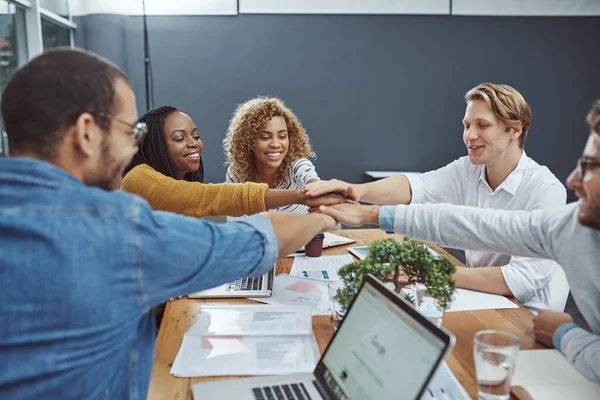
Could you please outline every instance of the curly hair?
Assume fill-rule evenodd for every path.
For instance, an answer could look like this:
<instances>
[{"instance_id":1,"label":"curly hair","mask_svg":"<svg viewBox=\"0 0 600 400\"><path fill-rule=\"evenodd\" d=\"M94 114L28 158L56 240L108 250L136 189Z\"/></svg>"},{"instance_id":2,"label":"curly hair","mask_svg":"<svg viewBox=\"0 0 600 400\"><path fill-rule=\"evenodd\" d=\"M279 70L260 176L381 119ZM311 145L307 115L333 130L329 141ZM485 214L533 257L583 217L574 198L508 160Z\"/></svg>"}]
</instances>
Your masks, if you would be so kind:
<instances>
[{"instance_id":1,"label":"curly hair","mask_svg":"<svg viewBox=\"0 0 600 400\"><path fill-rule=\"evenodd\" d=\"M308 136L297 116L287 107L282 100L272 97L257 97L239 105L233 114L223 144L226 157L226 163L240 182L260 182L257 171L257 167L253 149L261 132L265 127L268 121L277 116L283 117L287 126L289 141L289 149L278 170L275 181L278 186L283 180L288 170L295 161L300 158L307 158L315 156L312 150Z\"/></svg>"},{"instance_id":2,"label":"curly hair","mask_svg":"<svg viewBox=\"0 0 600 400\"><path fill-rule=\"evenodd\" d=\"M164 127L166 119L172 114L176 112L184 112L172 106L161 106L147 112L138 119L138 122L143 122L147 124L148 132L146 136L140 144L139 150L125 169L122 176L124 176L137 165L146 164L166 176L177 179L174 166L165 141L164 134ZM202 157L200 159L200 168L196 171L188 173L184 176L184 180L194 182L203 182L204 174Z\"/></svg>"}]
</instances>

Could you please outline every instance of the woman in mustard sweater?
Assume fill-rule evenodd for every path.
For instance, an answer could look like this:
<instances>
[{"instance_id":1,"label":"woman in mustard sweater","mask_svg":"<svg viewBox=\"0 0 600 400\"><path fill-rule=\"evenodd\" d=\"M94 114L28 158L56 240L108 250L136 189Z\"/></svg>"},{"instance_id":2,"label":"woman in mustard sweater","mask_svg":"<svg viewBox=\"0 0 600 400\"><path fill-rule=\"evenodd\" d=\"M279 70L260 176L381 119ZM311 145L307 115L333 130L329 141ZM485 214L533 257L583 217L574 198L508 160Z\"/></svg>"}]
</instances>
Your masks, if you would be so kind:
<instances>
[{"instance_id":1,"label":"woman in mustard sweater","mask_svg":"<svg viewBox=\"0 0 600 400\"><path fill-rule=\"evenodd\" d=\"M196 126L189 116L173 106L162 106L149 111L140 117L139 121L147 124L148 132L140 146L139 151L125 171L121 189L146 199L153 209L168 211L195 217L248 215L291 204L305 204L311 207L334 204L345 201L342 197L335 195L312 199L305 196L303 190L281 190L269 189L267 184L255 183L231 184L204 184L202 157L203 144Z\"/></svg>"}]
</instances>

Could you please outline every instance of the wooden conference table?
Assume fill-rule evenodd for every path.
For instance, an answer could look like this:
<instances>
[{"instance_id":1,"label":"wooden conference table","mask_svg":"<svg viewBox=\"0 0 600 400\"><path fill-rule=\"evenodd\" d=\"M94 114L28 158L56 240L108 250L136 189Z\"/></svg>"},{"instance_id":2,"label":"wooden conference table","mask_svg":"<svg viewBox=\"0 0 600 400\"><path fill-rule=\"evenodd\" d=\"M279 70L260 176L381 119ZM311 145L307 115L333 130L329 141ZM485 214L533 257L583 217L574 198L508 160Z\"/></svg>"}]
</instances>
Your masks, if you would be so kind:
<instances>
[{"instance_id":1,"label":"wooden conference table","mask_svg":"<svg viewBox=\"0 0 600 400\"><path fill-rule=\"evenodd\" d=\"M476 398L477 389L473 357L473 336L475 332L485 329L497 329L513 333L521 339L521 349L539 349L545 347L534 339L533 331L532 314L519 303L519 308L498 310L485 310L445 313L442 325L456 336L456 343L451 353L446 360L451 370L472 398ZM253 301L242 299L228 299L214 300L190 299L186 297L168 302L157 338L148 395L148 399L192 399L191 388L194 383L224 378L178 378L171 375L169 371L181 344L183 336L202 304L209 303L228 302L253 303ZM346 247L368 245L378 239L389 238L402 239L400 235L388 234L379 229L359 229L351 230L334 231L339 235L354 239L356 243L324 250L324 255L348 254ZM321 354L334 334L329 316L313 316L313 328ZM293 258L278 259L276 273L289 273L293 262ZM434 244L427 244L434 250L449 257L456 266L463 266L460 262L451 256L440 247Z\"/></svg>"}]
</instances>

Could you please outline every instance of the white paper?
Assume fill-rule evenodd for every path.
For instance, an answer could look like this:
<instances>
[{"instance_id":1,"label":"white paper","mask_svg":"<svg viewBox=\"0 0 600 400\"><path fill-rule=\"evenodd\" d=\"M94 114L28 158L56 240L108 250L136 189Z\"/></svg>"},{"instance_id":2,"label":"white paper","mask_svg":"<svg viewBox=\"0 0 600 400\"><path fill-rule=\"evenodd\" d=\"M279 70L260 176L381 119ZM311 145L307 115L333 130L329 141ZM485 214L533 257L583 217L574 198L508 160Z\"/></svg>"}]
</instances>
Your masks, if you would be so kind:
<instances>
[{"instance_id":1,"label":"white paper","mask_svg":"<svg viewBox=\"0 0 600 400\"><path fill-rule=\"evenodd\" d=\"M443 361L438 367L431 380L421 399L424 400L436 399L449 400L467 400L471 398L460 383L452 373L445 361Z\"/></svg>"},{"instance_id":2,"label":"white paper","mask_svg":"<svg viewBox=\"0 0 600 400\"><path fill-rule=\"evenodd\" d=\"M324 237L322 248L325 249L332 247L349 244L357 241L351 239L338 235L336 235L331 233L325 232ZM304 254L304 246L294 253L288 255L285 257L296 257Z\"/></svg>"},{"instance_id":3,"label":"white paper","mask_svg":"<svg viewBox=\"0 0 600 400\"><path fill-rule=\"evenodd\" d=\"M226 335L310 335L312 328L311 310L309 306L251 305L238 305L232 306L212 305L204 306L203 304L186 334L199 336Z\"/></svg>"},{"instance_id":4,"label":"white paper","mask_svg":"<svg viewBox=\"0 0 600 400\"><path fill-rule=\"evenodd\" d=\"M312 372L317 362L313 348L313 339L312 335L296 336L198 336L186 334L171 370L172 375L180 377L194 377L240 375L271 375Z\"/></svg>"},{"instance_id":5,"label":"white paper","mask_svg":"<svg viewBox=\"0 0 600 400\"><path fill-rule=\"evenodd\" d=\"M454 299L450 307L446 312L452 312L476 310L497 309L509 309L518 308L518 305L514 303L504 296L468 290L466 289L456 289L454 295Z\"/></svg>"},{"instance_id":6,"label":"white paper","mask_svg":"<svg viewBox=\"0 0 600 400\"><path fill-rule=\"evenodd\" d=\"M420 246L425 247L430 253L432 255L436 258L438 258L441 256L438 253L428 246L424 245L425 244L420 244Z\"/></svg>"},{"instance_id":7,"label":"white paper","mask_svg":"<svg viewBox=\"0 0 600 400\"><path fill-rule=\"evenodd\" d=\"M445 310L445 312L454 312L491 309L507 309L518 308L518 305L514 303L504 296L485 293L463 289L456 289L453 296L453 301L449 309ZM407 294L416 300L416 292L412 286L407 286L402 288L401 295Z\"/></svg>"},{"instance_id":8,"label":"white paper","mask_svg":"<svg viewBox=\"0 0 600 400\"><path fill-rule=\"evenodd\" d=\"M267 298L251 298L262 303L273 304L306 305L310 306L312 315L326 315L331 313L331 310L328 295L328 289L326 283L285 274L279 274L274 277L272 296Z\"/></svg>"},{"instance_id":9,"label":"white paper","mask_svg":"<svg viewBox=\"0 0 600 400\"><path fill-rule=\"evenodd\" d=\"M290 272L290 275L295 275L304 278L327 281L336 281L341 279L338 274L338 270L345 265L352 263L354 260L351 255L346 254L344 255L322 256L317 258L305 257L296 257L293 262Z\"/></svg>"}]
</instances>

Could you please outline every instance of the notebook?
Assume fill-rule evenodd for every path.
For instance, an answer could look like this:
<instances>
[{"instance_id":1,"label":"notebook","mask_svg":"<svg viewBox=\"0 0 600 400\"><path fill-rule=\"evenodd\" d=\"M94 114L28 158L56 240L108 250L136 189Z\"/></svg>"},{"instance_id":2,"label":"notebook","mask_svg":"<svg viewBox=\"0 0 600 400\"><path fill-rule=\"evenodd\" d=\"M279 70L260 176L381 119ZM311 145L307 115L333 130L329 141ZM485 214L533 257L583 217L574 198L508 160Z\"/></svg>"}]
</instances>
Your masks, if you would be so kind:
<instances>
[{"instance_id":1,"label":"notebook","mask_svg":"<svg viewBox=\"0 0 600 400\"><path fill-rule=\"evenodd\" d=\"M557 400L570 399L585 400L600 399L600 385L589 380L578 372L572 365L559 351L552 349L550 350L525 350L519 351L517 363L511 383L511 390L514 396L521 400Z\"/></svg>"}]
</instances>

